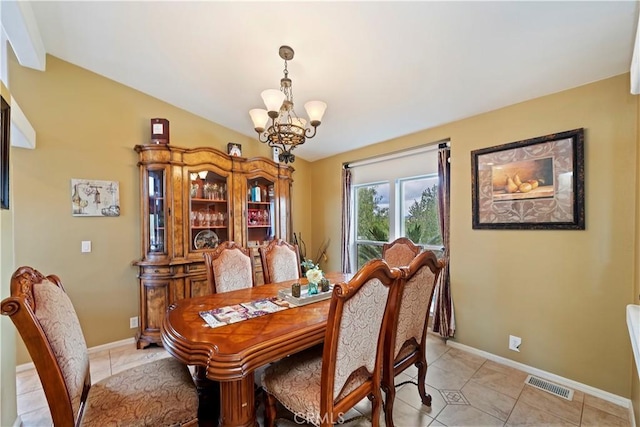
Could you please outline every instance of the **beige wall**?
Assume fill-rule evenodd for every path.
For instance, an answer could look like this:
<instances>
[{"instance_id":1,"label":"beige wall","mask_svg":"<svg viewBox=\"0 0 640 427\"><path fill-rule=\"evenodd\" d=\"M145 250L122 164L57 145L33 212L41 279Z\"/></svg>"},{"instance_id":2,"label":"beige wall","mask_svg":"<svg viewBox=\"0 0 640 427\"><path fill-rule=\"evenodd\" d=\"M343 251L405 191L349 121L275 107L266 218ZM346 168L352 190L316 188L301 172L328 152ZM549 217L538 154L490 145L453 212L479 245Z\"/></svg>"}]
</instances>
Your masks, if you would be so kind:
<instances>
[{"instance_id":1,"label":"beige wall","mask_svg":"<svg viewBox=\"0 0 640 427\"><path fill-rule=\"evenodd\" d=\"M136 332L128 327L129 318L138 314L138 285L132 261L140 257L140 224L137 155L133 149L134 145L149 142L149 118L161 117L169 119L171 144L187 147L210 146L225 151L228 141L242 143L243 155L249 157L261 155L271 157L271 152L264 144L100 76L53 57L48 56L46 73L20 67L14 58L10 62L12 93L37 133L37 146L35 150L13 149L16 265L31 265L46 274L54 273L60 276L77 310L89 347L132 337ZM70 182L72 178L120 181L121 216L115 218L93 217L80 218L71 216ZM308 162L298 158L294 164L293 207L293 229L310 236L310 214L303 204L308 203ZM20 340L18 340L18 364L30 360ZM80 253L81 240L92 240L92 253Z\"/></svg>"},{"instance_id":2,"label":"beige wall","mask_svg":"<svg viewBox=\"0 0 640 427\"><path fill-rule=\"evenodd\" d=\"M312 182L324 182L314 193L314 199L323 201L322 208L313 212L314 241L329 237L336 243L340 241L340 170L342 163L444 139L451 138L451 279L457 326L455 341L625 397L631 398L631 349L625 319L625 305L633 301L636 227L635 218L637 193L636 176L638 105L635 97L629 94L629 75L622 76L533 100L322 160L313 164ZM585 127L586 231L472 230L471 225L471 151L477 149L572 129ZM520 336L523 341L520 354L508 350L508 334ZM340 267L339 244L330 247L330 270Z\"/></svg>"},{"instance_id":3,"label":"beige wall","mask_svg":"<svg viewBox=\"0 0 640 427\"><path fill-rule=\"evenodd\" d=\"M0 316L0 365L0 426L12 425L17 417L16 404L16 379L15 375L16 357L15 351L16 347L16 332L10 319L6 316ZM10 279L13 269L13 203L10 202L10 210L0 210L0 300L10 294ZM5 85L0 82L0 93L10 105L11 103L11 94ZM10 151L10 165L13 161L12 154ZM8 183L13 185L12 176ZM10 167L10 177L13 171ZM10 194L14 193L12 188Z\"/></svg>"}]
</instances>

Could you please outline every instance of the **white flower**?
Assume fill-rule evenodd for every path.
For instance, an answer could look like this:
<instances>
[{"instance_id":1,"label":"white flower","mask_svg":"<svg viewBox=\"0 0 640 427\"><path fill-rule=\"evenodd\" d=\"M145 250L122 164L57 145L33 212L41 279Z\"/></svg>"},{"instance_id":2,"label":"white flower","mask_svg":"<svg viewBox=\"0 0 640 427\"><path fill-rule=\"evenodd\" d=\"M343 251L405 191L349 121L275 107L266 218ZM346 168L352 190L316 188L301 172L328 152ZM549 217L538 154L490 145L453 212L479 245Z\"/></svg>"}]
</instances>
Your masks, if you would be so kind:
<instances>
[{"instance_id":1,"label":"white flower","mask_svg":"<svg viewBox=\"0 0 640 427\"><path fill-rule=\"evenodd\" d=\"M310 283L319 283L323 277L323 271L316 268L314 268L309 270L306 273L306 277Z\"/></svg>"}]
</instances>

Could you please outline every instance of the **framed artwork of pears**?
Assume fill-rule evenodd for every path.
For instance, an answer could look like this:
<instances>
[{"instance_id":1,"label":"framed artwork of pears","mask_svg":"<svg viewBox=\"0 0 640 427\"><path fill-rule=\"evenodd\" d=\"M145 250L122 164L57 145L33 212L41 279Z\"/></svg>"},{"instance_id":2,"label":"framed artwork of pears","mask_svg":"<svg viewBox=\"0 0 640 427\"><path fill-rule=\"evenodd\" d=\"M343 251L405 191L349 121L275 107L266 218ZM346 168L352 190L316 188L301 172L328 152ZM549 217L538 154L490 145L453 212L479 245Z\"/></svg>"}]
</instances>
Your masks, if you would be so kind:
<instances>
[{"instance_id":1,"label":"framed artwork of pears","mask_svg":"<svg viewBox=\"0 0 640 427\"><path fill-rule=\"evenodd\" d=\"M585 230L584 177L584 128L568 131L471 151L472 175L472 229L552 229Z\"/></svg>"}]
</instances>

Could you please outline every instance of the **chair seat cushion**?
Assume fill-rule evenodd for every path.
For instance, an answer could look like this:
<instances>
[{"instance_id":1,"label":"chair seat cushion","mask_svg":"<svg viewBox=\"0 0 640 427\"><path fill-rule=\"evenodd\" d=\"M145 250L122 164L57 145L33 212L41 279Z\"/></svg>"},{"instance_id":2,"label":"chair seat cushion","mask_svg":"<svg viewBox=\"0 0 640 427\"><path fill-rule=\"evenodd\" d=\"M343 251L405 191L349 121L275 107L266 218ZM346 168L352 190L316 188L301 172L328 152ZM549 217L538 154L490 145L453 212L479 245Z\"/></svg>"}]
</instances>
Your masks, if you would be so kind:
<instances>
[{"instance_id":1,"label":"chair seat cushion","mask_svg":"<svg viewBox=\"0 0 640 427\"><path fill-rule=\"evenodd\" d=\"M92 385L87 399L82 426L171 426L184 424L196 420L198 403L197 393L192 379L186 366L173 358L163 358L118 373Z\"/></svg>"},{"instance_id":2,"label":"chair seat cushion","mask_svg":"<svg viewBox=\"0 0 640 427\"><path fill-rule=\"evenodd\" d=\"M409 341L405 343L404 343L394 361L395 365L396 364L402 361L409 356L416 352L417 350L418 349L416 345Z\"/></svg>"},{"instance_id":3,"label":"chair seat cushion","mask_svg":"<svg viewBox=\"0 0 640 427\"><path fill-rule=\"evenodd\" d=\"M296 415L297 419L303 419L315 425L319 425L321 420L320 410L321 377L322 367L322 347L318 346L290 356L272 364L262 373L262 387L276 398L283 406ZM349 379L338 397L337 402L366 381L369 377L364 370L358 370Z\"/></svg>"}]
</instances>

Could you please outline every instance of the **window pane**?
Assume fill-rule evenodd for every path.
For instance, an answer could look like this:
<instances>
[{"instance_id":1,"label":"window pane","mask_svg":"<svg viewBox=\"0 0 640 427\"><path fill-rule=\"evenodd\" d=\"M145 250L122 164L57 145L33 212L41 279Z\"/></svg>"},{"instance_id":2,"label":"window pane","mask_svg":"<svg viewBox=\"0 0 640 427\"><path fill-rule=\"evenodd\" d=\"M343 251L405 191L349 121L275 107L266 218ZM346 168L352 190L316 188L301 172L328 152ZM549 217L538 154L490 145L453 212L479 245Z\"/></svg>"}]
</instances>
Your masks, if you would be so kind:
<instances>
[{"instance_id":1,"label":"window pane","mask_svg":"<svg viewBox=\"0 0 640 427\"><path fill-rule=\"evenodd\" d=\"M357 216L356 239L358 241L366 240L371 241L387 242L389 235L389 183L380 183L382 184L365 185L356 187L356 212Z\"/></svg>"},{"instance_id":2,"label":"window pane","mask_svg":"<svg viewBox=\"0 0 640 427\"><path fill-rule=\"evenodd\" d=\"M382 244L366 243L356 243L357 261L357 269L359 269L369 260L378 258L382 258Z\"/></svg>"},{"instance_id":3,"label":"window pane","mask_svg":"<svg viewBox=\"0 0 640 427\"><path fill-rule=\"evenodd\" d=\"M409 238L414 242L424 245L442 245L442 238L440 233L438 211L438 196L437 192L438 180L438 176L428 176L419 178L400 180L400 200L402 220L401 227L403 235Z\"/></svg>"},{"instance_id":4,"label":"window pane","mask_svg":"<svg viewBox=\"0 0 640 427\"><path fill-rule=\"evenodd\" d=\"M389 190L390 186L387 181L386 183L368 184L355 187L356 215L356 251L357 269L361 268L367 261L377 258L381 258L382 248L382 243L388 241L390 228L389 215Z\"/></svg>"}]
</instances>

